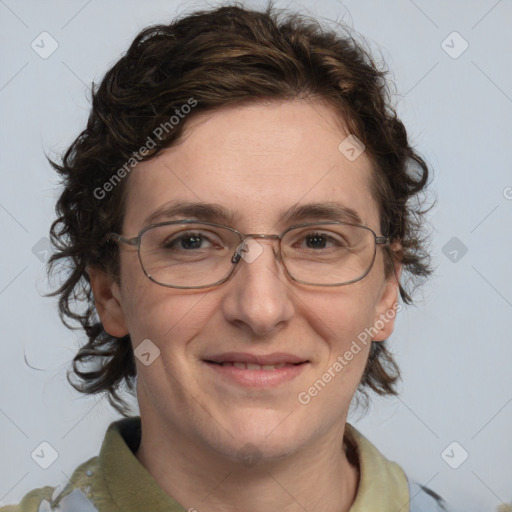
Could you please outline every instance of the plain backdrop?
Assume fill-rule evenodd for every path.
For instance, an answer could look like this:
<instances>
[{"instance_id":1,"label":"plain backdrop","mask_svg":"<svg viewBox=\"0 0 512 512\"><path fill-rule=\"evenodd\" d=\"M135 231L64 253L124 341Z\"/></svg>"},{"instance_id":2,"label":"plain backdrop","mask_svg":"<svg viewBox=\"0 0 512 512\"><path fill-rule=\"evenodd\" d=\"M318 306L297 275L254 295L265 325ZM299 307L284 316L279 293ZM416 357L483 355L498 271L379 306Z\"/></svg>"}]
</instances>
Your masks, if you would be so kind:
<instances>
[{"instance_id":1,"label":"plain backdrop","mask_svg":"<svg viewBox=\"0 0 512 512\"><path fill-rule=\"evenodd\" d=\"M384 58L396 83L395 102L412 140L434 171L433 182L437 202L429 217L436 274L416 295L417 303L401 312L390 344L404 374L398 399L374 399L366 415L356 409L349 419L389 458L399 462L409 475L442 495L457 511L493 511L501 501L512 501L512 344L510 322L512 315L512 143L512 74L510 64L512 45L512 4L511 0L451 1L301 1L277 2L278 6L349 25L365 37L379 59ZM107 425L118 417L104 399L80 396L66 383L65 372L83 336L60 325L55 300L41 296L50 288L45 277L45 259L49 256L48 235L59 185L44 155L56 156L66 148L84 127L88 115L91 81L97 82L126 49L137 32L149 24L168 22L180 13L219 4L215 2L61 0L0 0L1 65L0 70L0 311L2 328L0 370L0 504L17 503L30 488L63 483L77 465L98 453ZM45 441L57 451L58 459L47 469L40 468L30 455ZM247 6L258 7L262 2L244 2Z\"/></svg>"}]
</instances>

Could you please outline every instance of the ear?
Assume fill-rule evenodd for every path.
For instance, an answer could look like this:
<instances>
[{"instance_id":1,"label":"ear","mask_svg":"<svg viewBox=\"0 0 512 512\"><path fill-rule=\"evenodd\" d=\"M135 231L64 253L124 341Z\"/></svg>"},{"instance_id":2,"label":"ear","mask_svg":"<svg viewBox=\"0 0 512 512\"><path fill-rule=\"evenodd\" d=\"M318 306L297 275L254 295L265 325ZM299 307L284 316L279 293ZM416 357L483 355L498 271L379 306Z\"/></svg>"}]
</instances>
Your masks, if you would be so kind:
<instances>
[{"instance_id":1,"label":"ear","mask_svg":"<svg viewBox=\"0 0 512 512\"><path fill-rule=\"evenodd\" d=\"M125 321L124 313L122 307L121 295L119 286L111 275L100 269L95 267L86 267L90 280L95 302L95 306L105 331L112 336L120 338L128 334Z\"/></svg>"},{"instance_id":2,"label":"ear","mask_svg":"<svg viewBox=\"0 0 512 512\"><path fill-rule=\"evenodd\" d=\"M399 305L398 301L399 297L399 285L402 268L401 263L395 263L394 268L394 273L386 280L376 309L376 313L374 321L374 327L377 331L372 341L383 341L389 338L393 331L394 327L394 323Z\"/></svg>"}]
</instances>

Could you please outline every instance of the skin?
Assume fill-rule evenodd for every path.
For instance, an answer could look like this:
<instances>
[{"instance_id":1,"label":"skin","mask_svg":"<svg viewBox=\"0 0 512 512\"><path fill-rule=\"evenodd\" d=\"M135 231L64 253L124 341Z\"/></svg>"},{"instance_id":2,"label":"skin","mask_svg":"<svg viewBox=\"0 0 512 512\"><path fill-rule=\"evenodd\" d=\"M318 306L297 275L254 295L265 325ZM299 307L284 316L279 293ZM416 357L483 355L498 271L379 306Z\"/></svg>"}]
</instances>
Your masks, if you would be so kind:
<instances>
[{"instance_id":1,"label":"skin","mask_svg":"<svg viewBox=\"0 0 512 512\"><path fill-rule=\"evenodd\" d=\"M129 333L134 347L148 338L161 350L160 356L148 367L136 359L138 375L137 393L142 422L142 441L136 456L160 486L187 509L193 507L200 512L282 510L289 512L306 510L347 511L356 497L359 470L348 462L343 436L349 405L361 378L369 352L370 343L306 406L299 403L296 396L307 389L347 350L360 332L371 326L398 301L398 286L395 276L384 278L384 250L378 249L374 265L367 277L350 285L328 288L305 286L290 280L274 255L275 241L259 240L264 252L252 263L242 261L229 281L218 287L200 290L183 290L161 287L144 276L134 249L122 245L120 284L98 269L89 269L97 309L106 332L119 338ZM148 215L172 199L218 203L236 212L233 227L245 233L281 233L287 226L278 212L299 203L340 201L358 212L364 224L380 235L377 205L370 192L371 164L365 153L351 163L337 148L347 135L330 107L318 101L297 100L281 102L257 102L200 115L189 120L184 142L161 153L157 158L139 164L129 177L123 235L136 237ZM285 352L298 355L310 362L298 377L273 389L249 390L218 378L201 360L214 349L215 353L233 351L262 354ZM258 462L250 467L239 459L243 449L257 452ZM375 342L387 339L394 329L391 319L374 338Z\"/></svg>"}]
</instances>

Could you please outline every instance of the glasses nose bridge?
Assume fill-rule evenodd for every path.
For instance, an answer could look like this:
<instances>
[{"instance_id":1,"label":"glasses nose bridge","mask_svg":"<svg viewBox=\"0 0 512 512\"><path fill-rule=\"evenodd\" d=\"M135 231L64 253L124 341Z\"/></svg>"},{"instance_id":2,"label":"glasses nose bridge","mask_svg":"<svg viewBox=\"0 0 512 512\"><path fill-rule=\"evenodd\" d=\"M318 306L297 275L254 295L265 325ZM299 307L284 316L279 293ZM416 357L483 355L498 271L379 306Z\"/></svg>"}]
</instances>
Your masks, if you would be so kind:
<instances>
[{"instance_id":1,"label":"glasses nose bridge","mask_svg":"<svg viewBox=\"0 0 512 512\"><path fill-rule=\"evenodd\" d=\"M275 234L257 234L254 233L250 234L245 234L244 237L244 242L251 238L254 239L263 239L274 240L278 242L278 252L280 252L280 245L282 237L281 235Z\"/></svg>"},{"instance_id":2,"label":"glasses nose bridge","mask_svg":"<svg viewBox=\"0 0 512 512\"><path fill-rule=\"evenodd\" d=\"M242 234L243 238L241 242L231 260L235 264L239 262L241 256L240 249L246 247L247 241L251 239L260 239L258 240L267 239L279 242L278 243L277 251L278 252L274 251L274 256L279 260L281 260L281 252L280 243L283 236L276 234L268 234L250 233L248 234Z\"/></svg>"},{"instance_id":3,"label":"glasses nose bridge","mask_svg":"<svg viewBox=\"0 0 512 512\"><path fill-rule=\"evenodd\" d=\"M250 238L268 239L281 240L281 236L276 234L245 234L244 237L245 239Z\"/></svg>"}]
</instances>

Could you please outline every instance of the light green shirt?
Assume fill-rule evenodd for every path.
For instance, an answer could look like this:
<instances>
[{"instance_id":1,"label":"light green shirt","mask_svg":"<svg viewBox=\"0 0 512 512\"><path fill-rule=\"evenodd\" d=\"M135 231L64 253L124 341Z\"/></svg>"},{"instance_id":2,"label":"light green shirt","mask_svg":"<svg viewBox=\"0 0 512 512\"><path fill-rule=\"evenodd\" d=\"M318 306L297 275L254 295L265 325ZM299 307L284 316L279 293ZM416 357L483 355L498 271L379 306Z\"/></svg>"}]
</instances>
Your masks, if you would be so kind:
<instances>
[{"instance_id":1,"label":"light green shirt","mask_svg":"<svg viewBox=\"0 0 512 512\"><path fill-rule=\"evenodd\" d=\"M0 508L0 512L121 512L185 512L187 511L161 488L134 455L140 442L141 432L140 416L114 421L107 430L99 455L78 466L67 484L59 487L45 487L34 490L25 495L19 505L12 505ZM434 498L419 485L414 495L405 473L399 465L386 459L366 438L351 425L347 423L345 434L346 442L355 449L360 472L360 479L356 497L349 512L416 512L442 510L442 501ZM417 494L421 494L418 506L410 506L410 496L416 499Z\"/></svg>"}]
</instances>

